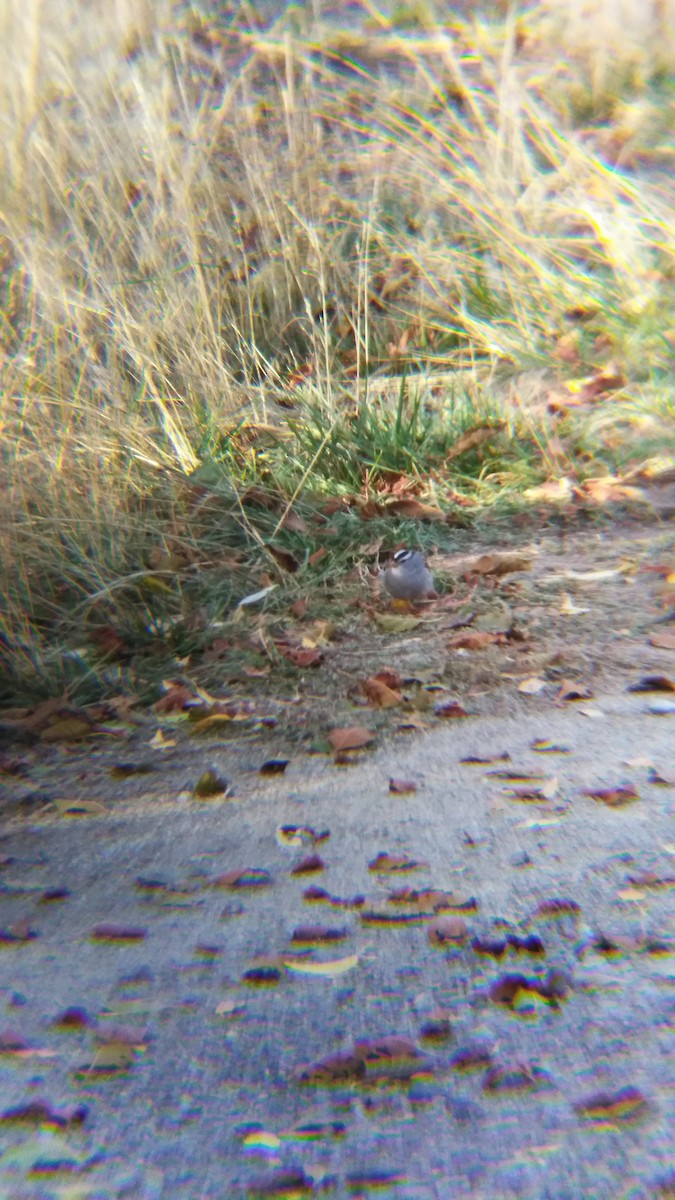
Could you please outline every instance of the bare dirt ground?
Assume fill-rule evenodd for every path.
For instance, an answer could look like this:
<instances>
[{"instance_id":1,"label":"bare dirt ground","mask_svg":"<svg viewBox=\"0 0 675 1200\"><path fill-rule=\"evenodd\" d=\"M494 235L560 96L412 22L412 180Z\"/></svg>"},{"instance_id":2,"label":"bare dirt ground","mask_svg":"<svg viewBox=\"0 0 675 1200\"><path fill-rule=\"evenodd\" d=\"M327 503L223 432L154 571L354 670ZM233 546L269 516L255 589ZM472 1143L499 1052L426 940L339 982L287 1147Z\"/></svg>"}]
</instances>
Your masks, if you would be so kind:
<instances>
[{"instance_id":1,"label":"bare dirt ground","mask_svg":"<svg viewBox=\"0 0 675 1200\"><path fill-rule=\"evenodd\" d=\"M13 1199L135 1197L385 1196L397 1200L521 1197L525 1200L649 1200L674 1194L672 1006L675 749L673 718L672 618L667 581L673 538L665 524L631 525L518 541L507 551L532 558L531 570L466 578L458 559L435 560L438 576L456 581L413 629L397 633L366 624L366 608L350 610L336 654L324 664L339 704L324 681L297 701L268 696L277 724L196 738L185 715L145 715L120 736L94 735L80 744L9 741L5 753L5 821L0 850L1 1023L0 1027L0 1193ZM297 733L298 712L312 715L312 736L338 724L371 728L376 740L359 754L305 753ZM401 676L402 702L385 710L350 704L355 682L392 663ZM194 786L207 768L231 785L230 795L196 800ZM466 631L512 633L480 650L447 646ZM459 720L437 715L455 697L470 715ZM459 603L473 606L473 621L453 629ZM270 757L290 760L280 774L259 773ZM649 676L650 691L626 690Z\"/></svg>"}]
</instances>

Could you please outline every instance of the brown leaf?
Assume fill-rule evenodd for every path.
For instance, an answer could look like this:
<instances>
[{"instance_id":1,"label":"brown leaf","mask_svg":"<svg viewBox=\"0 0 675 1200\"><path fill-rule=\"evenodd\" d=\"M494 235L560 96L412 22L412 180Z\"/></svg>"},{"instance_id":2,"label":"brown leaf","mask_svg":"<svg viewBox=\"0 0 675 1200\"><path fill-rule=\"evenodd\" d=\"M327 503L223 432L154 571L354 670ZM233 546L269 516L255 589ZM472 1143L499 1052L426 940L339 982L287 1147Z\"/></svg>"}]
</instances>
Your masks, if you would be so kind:
<instances>
[{"instance_id":1,"label":"brown leaf","mask_svg":"<svg viewBox=\"0 0 675 1200\"><path fill-rule=\"evenodd\" d=\"M410 906L418 913L424 915L431 915L441 912L457 912L474 911L478 908L474 896L462 897L441 889L425 889L417 890L407 887L389 893L387 904L399 906L403 905Z\"/></svg>"},{"instance_id":2,"label":"brown leaf","mask_svg":"<svg viewBox=\"0 0 675 1200\"><path fill-rule=\"evenodd\" d=\"M626 691L633 692L662 691L670 692L675 690L675 681L664 675L655 675L643 676L638 682L628 687Z\"/></svg>"},{"instance_id":3,"label":"brown leaf","mask_svg":"<svg viewBox=\"0 0 675 1200\"><path fill-rule=\"evenodd\" d=\"M280 1169L253 1177L246 1188L246 1196L251 1200L283 1200L284 1197L296 1200L313 1195L315 1191L312 1178L306 1175L302 1169Z\"/></svg>"},{"instance_id":4,"label":"brown leaf","mask_svg":"<svg viewBox=\"0 0 675 1200\"><path fill-rule=\"evenodd\" d=\"M97 942L135 942L143 940L146 936L147 930L139 927L125 926L112 923L103 923L94 927L90 933L90 940Z\"/></svg>"},{"instance_id":5,"label":"brown leaf","mask_svg":"<svg viewBox=\"0 0 675 1200\"><path fill-rule=\"evenodd\" d=\"M299 567L299 563L291 553L281 548L268 545L267 549L276 562L282 569L288 573L295 573Z\"/></svg>"},{"instance_id":6,"label":"brown leaf","mask_svg":"<svg viewBox=\"0 0 675 1200\"><path fill-rule=\"evenodd\" d=\"M206 770L200 777L195 785L193 792L194 797L198 799L206 799L216 796L221 796L229 793L230 787L228 781L224 779L212 770Z\"/></svg>"},{"instance_id":7,"label":"brown leaf","mask_svg":"<svg viewBox=\"0 0 675 1200\"><path fill-rule=\"evenodd\" d=\"M432 1011L422 1025L420 1031L420 1037L424 1042L437 1044L448 1042L452 1037L452 1013L442 1008Z\"/></svg>"},{"instance_id":8,"label":"brown leaf","mask_svg":"<svg viewBox=\"0 0 675 1200\"><path fill-rule=\"evenodd\" d=\"M592 698L592 690L587 686L568 680L564 680L561 684L555 698L556 703L575 701Z\"/></svg>"},{"instance_id":9,"label":"brown leaf","mask_svg":"<svg viewBox=\"0 0 675 1200\"><path fill-rule=\"evenodd\" d=\"M264 869L254 868L250 869L233 870L210 879L211 886L216 887L244 889L266 887L274 883L270 872Z\"/></svg>"},{"instance_id":10,"label":"brown leaf","mask_svg":"<svg viewBox=\"0 0 675 1200\"><path fill-rule=\"evenodd\" d=\"M362 909L365 903L365 896L358 894L352 897L344 898L330 895L325 889L316 886L312 886L303 891L303 899L308 903L327 903L330 907L346 910L357 910Z\"/></svg>"},{"instance_id":11,"label":"brown leaf","mask_svg":"<svg viewBox=\"0 0 675 1200\"><path fill-rule=\"evenodd\" d=\"M408 1038L398 1035L390 1035L376 1039L358 1039L354 1045L354 1054L365 1064L369 1081L376 1079L408 1078L419 1070L421 1055L414 1042Z\"/></svg>"},{"instance_id":12,"label":"brown leaf","mask_svg":"<svg viewBox=\"0 0 675 1200\"><path fill-rule=\"evenodd\" d=\"M414 781L405 779L398 779L392 777L389 781L389 789L390 793L398 795L411 794L417 792L417 785Z\"/></svg>"},{"instance_id":13,"label":"brown leaf","mask_svg":"<svg viewBox=\"0 0 675 1200\"><path fill-rule=\"evenodd\" d=\"M308 563L313 566L320 562L327 553L327 551L323 546L311 554L308 559Z\"/></svg>"},{"instance_id":14,"label":"brown leaf","mask_svg":"<svg viewBox=\"0 0 675 1200\"><path fill-rule=\"evenodd\" d=\"M188 687L178 684L171 684L165 694L153 706L154 711L158 713L168 713L184 711L188 707L203 704Z\"/></svg>"},{"instance_id":15,"label":"brown leaf","mask_svg":"<svg viewBox=\"0 0 675 1200\"><path fill-rule=\"evenodd\" d=\"M90 800L68 799L56 798L53 802L56 809L62 816L78 817L104 815L108 811L105 806L97 801Z\"/></svg>"},{"instance_id":16,"label":"brown leaf","mask_svg":"<svg viewBox=\"0 0 675 1200\"><path fill-rule=\"evenodd\" d=\"M507 752L500 752L488 757L476 756L468 756L460 759L460 763L467 765L487 765L501 761L510 761L511 755Z\"/></svg>"},{"instance_id":17,"label":"brown leaf","mask_svg":"<svg viewBox=\"0 0 675 1200\"><path fill-rule=\"evenodd\" d=\"M370 707L385 709L397 706L402 703L402 694L398 691L393 689L379 677L373 676L359 683L359 689L367 699Z\"/></svg>"},{"instance_id":18,"label":"brown leaf","mask_svg":"<svg viewBox=\"0 0 675 1200\"><path fill-rule=\"evenodd\" d=\"M648 640L649 644L656 647L666 649L675 650L675 632L664 631L650 634Z\"/></svg>"},{"instance_id":19,"label":"brown leaf","mask_svg":"<svg viewBox=\"0 0 675 1200\"><path fill-rule=\"evenodd\" d=\"M544 1070L533 1065L518 1062L518 1063L492 1067L485 1075L482 1086L484 1091L495 1093L519 1093L533 1091L540 1087L550 1086L550 1077Z\"/></svg>"},{"instance_id":20,"label":"brown leaf","mask_svg":"<svg viewBox=\"0 0 675 1200\"><path fill-rule=\"evenodd\" d=\"M11 925L0 928L0 948L5 947L13 946L25 943L39 936L30 926L28 920L20 920Z\"/></svg>"},{"instance_id":21,"label":"brown leaf","mask_svg":"<svg viewBox=\"0 0 675 1200\"><path fill-rule=\"evenodd\" d=\"M411 871L427 867L427 863L413 859L406 855L402 854L390 854L386 852L381 852L368 864L368 868L371 872L382 873L398 873Z\"/></svg>"},{"instance_id":22,"label":"brown leaf","mask_svg":"<svg viewBox=\"0 0 675 1200\"><path fill-rule=\"evenodd\" d=\"M597 801L605 804L611 807L617 807L640 799L638 792L633 785L620 785L611 788L591 789L583 789L582 794L590 797Z\"/></svg>"},{"instance_id":23,"label":"brown leaf","mask_svg":"<svg viewBox=\"0 0 675 1200\"><path fill-rule=\"evenodd\" d=\"M600 505L630 501L646 501L646 496L640 488L622 483L618 478L608 475L598 478L585 480L579 491L582 496L589 499L594 503Z\"/></svg>"},{"instance_id":24,"label":"brown leaf","mask_svg":"<svg viewBox=\"0 0 675 1200\"><path fill-rule=\"evenodd\" d=\"M324 654L322 650L317 647L290 646L279 642L278 647L283 656L297 666L303 668L320 665L324 659Z\"/></svg>"},{"instance_id":25,"label":"brown leaf","mask_svg":"<svg viewBox=\"0 0 675 1200\"><path fill-rule=\"evenodd\" d=\"M82 1105L65 1108L60 1112L53 1108L46 1101L35 1100L26 1104L4 1110L0 1115L0 1123L7 1125L15 1125L32 1126L39 1128L64 1130L77 1128L83 1125L88 1115L88 1110L86 1106Z\"/></svg>"},{"instance_id":26,"label":"brown leaf","mask_svg":"<svg viewBox=\"0 0 675 1200\"><path fill-rule=\"evenodd\" d=\"M459 631L446 643L447 649L458 649L481 650L492 644L504 641L504 635L487 631L475 630Z\"/></svg>"},{"instance_id":27,"label":"brown leaf","mask_svg":"<svg viewBox=\"0 0 675 1200\"><path fill-rule=\"evenodd\" d=\"M574 1107L578 1115L593 1122L612 1125L621 1124L632 1124L648 1115L650 1106L642 1092L637 1087L629 1086L613 1093L600 1092L576 1103Z\"/></svg>"},{"instance_id":28,"label":"brown leaf","mask_svg":"<svg viewBox=\"0 0 675 1200\"><path fill-rule=\"evenodd\" d=\"M310 1064L303 1065L294 1071L294 1077L301 1083L325 1085L340 1081L360 1079L365 1075L366 1069L363 1058L352 1052L344 1052L326 1056Z\"/></svg>"},{"instance_id":29,"label":"brown leaf","mask_svg":"<svg viewBox=\"0 0 675 1200\"><path fill-rule=\"evenodd\" d=\"M308 606L308 600L305 598L298 598L291 606L291 613L299 620L303 619L306 614Z\"/></svg>"},{"instance_id":30,"label":"brown leaf","mask_svg":"<svg viewBox=\"0 0 675 1200\"><path fill-rule=\"evenodd\" d=\"M518 572L530 571L532 567L532 557L514 552L495 552L490 554L481 555L467 565L465 569L465 574L491 575L500 576L511 573Z\"/></svg>"},{"instance_id":31,"label":"brown leaf","mask_svg":"<svg viewBox=\"0 0 675 1200\"><path fill-rule=\"evenodd\" d=\"M468 929L464 920L457 916L448 916L435 919L428 927L427 938L430 944L435 947L443 948L449 945L460 945L465 943L468 937Z\"/></svg>"},{"instance_id":32,"label":"brown leaf","mask_svg":"<svg viewBox=\"0 0 675 1200\"><path fill-rule=\"evenodd\" d=\"M438 507L424 503L412 496L388 500L386 508L388 514L393 513L404 519L437 520L444 520L444 514Z\"/></svg>"},{"instance_id":33,"label":"brown leaf","mask_svg":"<svg viewBox=\"0 0 675 1200\"><path fill-rule=\"evenodd\" d=\"M314 854L305 857L297 864L293 867L290 873L294 876L320 872L325 869L325 864L322 858L318 854Z\"/></svg>"},{"instance_id":34,"label":"brown leaf","mask_svg":"<svg viewBox=\"0 0 675 1200\"><path fill-rule=\"evenodd\" d=\"M40 733L40 740L47 743L52 743L60 741L77 741L96 731L93 723L86 716L72 715L68 716L64 715L50 722Z\"/></svg>"},{"instance_id":35,"label":"brown leaf","mask_svg":"<svg viewBox=\"0 0 675 1200\"><path fill-rule=\"evenodd\" d=\"M282 979L284 972L284 967L280 956L261 956L255 958L244 972L241 981L250 986L276 986Z\"/></svg>"},{"instance_id":36,"label":"brown leaf","mask_svg":"<svg viewBox=\"0 0 675 1200\"><path fill-rule=\"evenodd\" d=\"M494 425L486 426L477 426L464 432L457 440L445 458L446 464L466 452L475 448L492 439L495 434L503 430L506 426L506 421L497 421Z\"/></svg>"},{"instance_id":37,"label":"brown leaf","mask_svg":"<svg viewBox=\"0 0 675 1200\"><path fill-rule=\"evenodd\" d=\"M455 719L468 717L468 713L457 700L444 700L435 705L433 711L436 716L443 719Z\"/></svg>"},{"instance_id":38,"label":"brown leaf","mask_svg":"<svg viewBox=\"0 0 675 1200\"><path fill-rule=\"evenodd\" d=\"M282 759L268 759L260 766L258 774L265 776L283 774L290 760Z\"/></svg>"},{"instance_id":39,"label":"brown leaf","mask_svg":"<svg viewBox=\"0 0 675 1200\"><path fill-rule=\"evenodd\" d=\"M281 527L297 533L305 534L309 534L309 528L303 517L291 507L284 516L281 522Z\"/></svg>"},{"instance_id":40,"label":"brown leaf","mask_svg":"<svg viewBox=\"0 0 675 1200\"><path fill-rule=\"evenodd\" d=\"M313 925L297 927L293 932L291 939L292 943L313 944L326 944L345 940L349 935L349 930L345 928L333 928Z\"/></svg>"},{"instance_id":41,"label":"brown leaf","mask_svg":"<svg viewBox=\"0 0 675 1200\"><path fill-rule=\"evenodd\" d=\"M366 746L374 740L375 735L362 727L348 727L331 731L328 735L328 740L336 753L358 749Z\"/></svg>"}]
</instances>

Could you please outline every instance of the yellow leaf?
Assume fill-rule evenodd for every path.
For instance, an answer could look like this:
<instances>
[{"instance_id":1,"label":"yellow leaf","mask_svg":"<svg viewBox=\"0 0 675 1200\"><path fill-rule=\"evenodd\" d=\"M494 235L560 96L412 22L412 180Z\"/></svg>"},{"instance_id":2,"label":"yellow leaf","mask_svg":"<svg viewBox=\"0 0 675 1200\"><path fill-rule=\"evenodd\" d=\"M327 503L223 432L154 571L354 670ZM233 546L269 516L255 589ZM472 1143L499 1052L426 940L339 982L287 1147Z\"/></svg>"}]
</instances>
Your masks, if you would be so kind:
<instances>
[{"instance_id":1,"label":"yellow leaf","mask_svg":"<svg viewBox=\"0 0 675 1200\"><path fill-rule=\"evenodd\" d=\"M247 1135L243 1140L242 1144L245 1148L250 1149L275 1150L279 1148L281 1144L281 1140L276 1134L263 1130L257 1130Z\"/></svg>"},{"instance_id":2,"label":"yellow leaf","mask_svg":"<svg viewBox=\"0 0 675 1200\"><path fill-rule=\"evenodd\" d=\"M359 956L355 954L340 959L324 962L318 962L305 959L283 959L284 967L299 974L307 974L331 977L340 975L358 966Z\"/></svg>"},{"instance_id":3,"label":"yellow leaf","mask_svg":"<svg viewBox=\"0 0 675 1200\"><path fill-rule=\"evenodd\" d=\"M420 619L411 615L384 614L375 613L374 618L376 623L381 630L386 633L402 633L410 631L414 629L421 624Z\"/></svg>"},{"instance_id":4,"label":"yellow leaf","mask_svg":"<svg viewBox=\"0 0 675 1200\"><path fill-rule=\"evenodd\" d=\"M105 806L98 802L90 800L85 800L58 798L53 801L54 806L61 815L68 816L92 816L105 814L107 810Z\"/></svg>"}]
</instances>

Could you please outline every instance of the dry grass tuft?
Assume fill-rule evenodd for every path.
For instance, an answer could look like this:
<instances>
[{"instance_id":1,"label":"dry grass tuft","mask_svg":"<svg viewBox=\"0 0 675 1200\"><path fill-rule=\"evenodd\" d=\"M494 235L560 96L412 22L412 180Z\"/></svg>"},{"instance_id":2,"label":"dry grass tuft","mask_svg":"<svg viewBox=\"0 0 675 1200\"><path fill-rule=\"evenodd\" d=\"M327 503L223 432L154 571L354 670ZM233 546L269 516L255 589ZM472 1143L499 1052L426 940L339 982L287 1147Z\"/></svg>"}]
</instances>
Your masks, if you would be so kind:
<instances>
[{"instance_id":1,"label":"dry grass tuft","mask_svg":"<svg viewBox=\"0 0 675 1200\"><path fill-rule=\"evenodd\" d=\"M63 647L90 622L154 624L158 607L189 624L196 602L180 581L151 586L150 556L179 549L194 576L237 546L253 565L269 532L239 502L251 483L289 499L331 490L330 439L354 435L351 458L374 476L391 453L425 478L436 433L419 418L458 431L471 425L477 404L500 410L523 453L504 443L500 469L478 458L452 465L454 488L516 487L560 468L541 407L507 403L508 383L530 368L579 377L612 364L627 380L619 424L604 411L572 441L608 467L640 428L657 444L672 418L672 349L675 333L672 188L675 33L674 0L549 0L515 15L507 5L408 4L393 21L371 4L350 6L349 31L325 1L264 21L247 2L233 16L209 17L208 6L172 2L8 0L0 20L0 228L2 424L5 442L0 547L6 590L0 621L9 687L68 682ZM207 518L187 476L220 461L220 522ZM413 421L377 397L378 379L414 378ZM283 427L291 404L291 439L246 434L243 425ZM351 460L343 441L333 457Z\"/></svg>"}]
</instances>

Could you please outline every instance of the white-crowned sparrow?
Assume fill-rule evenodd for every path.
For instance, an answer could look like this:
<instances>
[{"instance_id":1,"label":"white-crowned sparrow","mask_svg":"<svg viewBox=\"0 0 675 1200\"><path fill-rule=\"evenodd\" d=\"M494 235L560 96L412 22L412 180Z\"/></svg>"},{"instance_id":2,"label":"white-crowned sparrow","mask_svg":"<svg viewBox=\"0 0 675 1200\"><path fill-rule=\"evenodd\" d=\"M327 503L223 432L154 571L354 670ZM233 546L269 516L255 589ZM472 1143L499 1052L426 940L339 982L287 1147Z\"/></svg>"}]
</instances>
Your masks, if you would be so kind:
<instances>
[{"instance_id":1,"label":"white-crowned sparrow","mask_svg":"<svg viewBox=\"0 0 675 1200\"><path fill-rule=\"evenodd\" d=\"M394 554L392 560L382 573L382 577L385 588L394 599L412 602L434 597L436 595L433 577L423 557L417 550L401 549Z\"/></svg>"}]
</instances>

